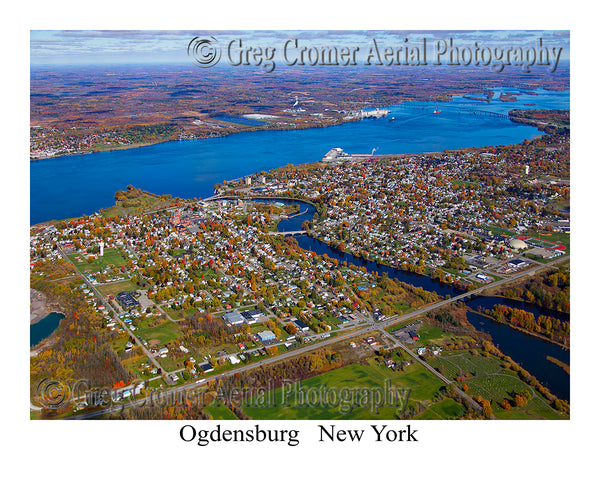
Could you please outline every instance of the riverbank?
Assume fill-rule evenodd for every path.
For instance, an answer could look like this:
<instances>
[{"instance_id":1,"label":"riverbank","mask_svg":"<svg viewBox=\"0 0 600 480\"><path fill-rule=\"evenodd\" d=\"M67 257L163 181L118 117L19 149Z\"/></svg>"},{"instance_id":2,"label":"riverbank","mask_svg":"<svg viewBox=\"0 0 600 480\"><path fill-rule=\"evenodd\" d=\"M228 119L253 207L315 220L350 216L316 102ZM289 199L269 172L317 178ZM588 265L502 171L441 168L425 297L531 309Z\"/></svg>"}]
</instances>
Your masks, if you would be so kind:
<instances>
[{"instance_id":1,"label":"riverbank","mask_svg":"<svg viewBox=\"0 0 600 480\"><path fill-rule=\"evenodd\" d=\"M90 148L47 156L30 157L31 162L75 155L136 149L142 147L188 140L205 140L211 138L221 138L243 133L263 131L288 131L312 129L320 129L352 123L362 119L357 116L353 117L331 118L319 121L319 117L302 117L298 119L282 114L278 119L290 122L298 120L310 123L266 123L262 125L245 126L229 121L223 121L213 118L208 118L221 124L234 125L236 129L223 132L215 131L209 134L200 136L188 135L183 138L174 138L181 135L185 130L179 131L170 137L124 145L120 144L101 144ZM441 96L419 99L403 99L383 100L378 103L377 107L365 106L358 108L392 108L415 102L438 103L451 103L456 100L466 99L479 103L483 102L489 105L492 98L481 98L465 96L465 90L455 93L447 93ZM527 123L506 112L512 122L535 127L544 132L545 124L533 123ZM566 88L555 90L559 92L569 90ZM530 95L538 95L535 91ZM477 93L482 89L477 88ZM502 99L496 99L504 103ZM524 105L518 105L520 109ZM543 105L537 107L543 109Z\"/></svg>"},{"instance_id":2,"label":"riverbank","mask_svg":"<svg viewBox=\"0 0 600 480\"><path fill-rule=\"evenodd\" d=\"M477 310L472 308L468 306L465 306L467 310L478 315L489 319L492 321L501 325L506 325L512 329L533 337L535 337L558 346L566 350L570 350L570 346L561 343L540 334L535 332L530 331L507 322L498 321L497 319L490 315L482 311ZM506 297L497 297L500 299L504 299Z\"/></svg>"},{"instance_id":3,"label":"riverbank","mask_svg":"<svg viewBox=\"0 0 600 480\"><path fill-rule=\"evenodd\" d=\"M321 124L291 124L287 126L267 123L263 126L253 126L249 128L244 128L234 131L222 132L204 136L192 136L184 138L171 138L159 139L155 141L133 143L131 144L120 144L112 146L105 144L90 149L74 151L52 155L35 157L30 157L30 162L34 162L42 160L49 160L57 158L106 152L125 150L129 150L172 142L179 142L193 140L205 140L211 138L222 138L237 134L261 131L291 131L311 129L319 129L337 126L353 122L360 121L359 117L346 119L339 119Z\"/></svg>"}]
</instances>

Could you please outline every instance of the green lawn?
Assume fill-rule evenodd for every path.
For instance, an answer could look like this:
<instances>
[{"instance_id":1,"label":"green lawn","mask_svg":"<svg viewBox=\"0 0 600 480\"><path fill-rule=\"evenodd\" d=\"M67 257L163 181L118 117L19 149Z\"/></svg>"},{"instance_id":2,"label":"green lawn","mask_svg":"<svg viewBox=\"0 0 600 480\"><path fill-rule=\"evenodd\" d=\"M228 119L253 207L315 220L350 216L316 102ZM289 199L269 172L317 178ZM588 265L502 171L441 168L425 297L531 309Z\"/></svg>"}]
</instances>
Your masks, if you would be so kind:
<instances>
[{"instance_id":1,"label":"green lawn","mask_svg":"<svg viewBox=\"0 0 600 480\"><path fill-rule=\"evenodd\" d=\"M378 390L383 391L387 380L392 388L410 389L409 406L417 401L427 402L432 400L443 383L419 364L411 364L406 372L396 371L377 365L372 358L367 365L352 364L303 381L297 388L289 387L286 406L284 400L284 392L282 388L276 389L271 398L275 401L276 407L264 402L256 401L243 408L245 413L255 419L395 419L400 412L395 404L382 407L377 412L371 407L365 392ZM339 395L348 395L345 401L335 402L333 396L328 397L326 393L316 397L318 391L325 392L335 389ZM353 392L356 401L353 409L350 404L350 396ZM324 402L318 402L319 398L324 398Z\"/></svg>"},{"instance_id":2,"label":"green lawn","mask_svg":"<svg viewBox=\"0 0 600 480\"><path fill-rule=\"evenodd\" d=\"M177 339L181 337L181 332L177 324L167 321L155 327L148 327L149 320L144 320L138 325L138 329L135 333L139 336L148 341L155 339L159 341L161 345Z\"/></svg>"},{"instance_id":3,"label":"green lawn","mask_svg":"<svg viewBox=\"0 0 600 480\"><path fill-rule=\"evenodd\" d=\"M238 419L235 415L230 409L223 405L219 403L214 402L209 406L204 408L205 412L212 416L212 420L236 420Z\"/></svg>"},{"instance_id":4,"label":"green lawn","mask_svg":"<svg viewBox=\"0 0 600 480\"><path fill-rule=\"evenodd\" d=\"M446 398L441 401L431 404L426 410L414 418L417 419L433 419L438 420L459 418L467 412L464 406L449 398Z\"/></svg>"},{"instance_id":5,"label":"green lawn","mask_svg":"<svg viewBox=\"0 0 600 480\"><path fill-rule=\"evenodd\" d=\"M102 216L105 218L113 217L118 216L122 216L123 214L119 209L118 207L114 206L109 208L103 209L101 211Z\"/></svg>"},{"instance_id":6,"label":"green lawn","mask_svg":"<svg viewBox=\"0 0 600 480\"><path fill-rule=\"evenodd\" d=\"M558 414L543 400L536 395L535 397L522 407L517 407L513 406L510 410L505 410L500 406L505 399L512 400L511 393L521 391L527 389L535 394L532 388L528 386L512 373L504 371L504 373L479 377L469 378L464 381L469 387L469 394L475 396L480 395L490 401L496 417L502 419L564 419L568 417Z\"/></svg>"},{"instance_id":7,"label":"green lawn","mask_svg":"<svg viewBox=\"0 0 600 480\"><path fill-rule=\"evenodd\" d=\"M549 232L532 230L528 230L524 235L536 237L543 240L547 240L558 243L563 244L566 248L565 254L569 255L570 249L570 235L562 233L554 232ZM550 233L550 235L547 234Z\"/></svg>"},{"instance_id":8,"label":"green lawn","mask_svg":"<svg viewBox=\"0 0 600 480\"><path fill-rule=\"evenodd\" d=\"M415 344L419 346L423 345L424 346L429 345L433 341L440 339L445 336L445 335L441 327L434 326L423 323L417 331L419 335L419 339Z\"/></svg>"},{"instance_id":9,"label":"green lawn","mask_svg":"<svg viewBox=\"0 0 600 480\"><path fill-rule=\"evenodd\" d=\"M502 362L495 356L486 357L482 355L474 355L466 351L465 351L428 359L428 363L451 380L461 375L462 379L457 386L460 388L465 383L469 386L468 394L474 397L479 395L490 401L496 417L502 419L551 419L568 418L558 414L549 406L547 402L535 394L533 389L520 380L514 372L505 370L502 366ZM504 410L501 406L505 399L512 401L514 392L519 392L527 389L535 395L523 408L514 406L509 410ZM425 418L433 418L431 413L419 415L418 419Z\"/></svg>"},{"instance_id":10,"label":"green lawn","mask_svg":"<svg viewBox=\"0 0 600 480\"><path fill-rule=\"evenodd\" d=\"M69 254L68 256L78 270L85 273L92 272L97 272L102 270L108 266L113 266L118 267L127 263L128 259L124 257L114 248L105 248L103 257L99 257L98 254L94 254L95 260L90 263L87 259L88 254L78 254L80 253Z\"/></svg>"},{"instance_id":11,"label":"green lawn","mask_svg":"<svg viewBox=\"0 0 600 480\"><path fill-rule=\"evenodd\" d=\"M98 289L102 294L107 295L111 294L115 295L123 291L133 292L140 288L135 284L129 280L120 281L99 286L98 285Z\"/></svg>"},{"instance_id":12,"label":"green lawn","mask_svg":"<svg viewBox=\"0 0 600 480\"><path fill-rule=\"evenodd\" d=\"M461 180L455 179L451 181L454 184L460 186L473 187L477 187L480 185L474 182Z\"/></svg>"},{"instance_id":13,"label":"green lawn","mask_svg":"<svg viewBox=\"0 0 600 480\"><path fill-rule=\"evenodd\" d=\"M517 236L516 232L501 227L486 225L481 225L481 227L485 230L490 231L495 235L500 235Z\"/></svg>"}]
</instances>

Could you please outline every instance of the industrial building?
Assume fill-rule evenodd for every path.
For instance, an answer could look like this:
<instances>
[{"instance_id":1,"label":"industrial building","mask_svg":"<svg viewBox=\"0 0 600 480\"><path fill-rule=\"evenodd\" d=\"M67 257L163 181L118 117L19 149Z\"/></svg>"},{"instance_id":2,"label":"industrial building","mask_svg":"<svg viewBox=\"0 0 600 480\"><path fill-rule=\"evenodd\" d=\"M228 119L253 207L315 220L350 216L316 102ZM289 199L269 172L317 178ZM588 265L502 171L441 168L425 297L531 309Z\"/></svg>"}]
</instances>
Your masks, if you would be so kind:
<instances>
[{"instance_id":1,"label":"industrial building","mask_svg":"<svg viewBox=\"0 0 600 480\"><path fill-rule=\"evenodd\" d=\"M131 292L128 292L124 291L119 293L118 293L115 298L124 308L131 308L136 306L140 303L132 296Z\"/></svg>"},{"instance_id":2,"label":"industrial building","mask_svg":"<svg viewBox=\"0 0 600 480\"><path fill-rule=\"evenodd\" d=\"M267 330L257 333L257 335L258 339L263 343L271 342L277 339L274 333L268 330Z\"/></svg>"},{"instance_id":3,"label":"industrial building","mask_svg":"<svg viewBox=\"0 0 600 480\"><path fill-rule=\"evenodd\" d=\"M230 326L239 325L244 323L245 319L240 313L236 311L231 311L233 312L228 312L223 315L222 317L226 324Z\"/></svg>"},{"instance_id":4,"label":"industrial building","mask_svg":"<svg viewBox=\"0 0 600 480\"><path fill-rule=\"evenodd\" d=\"M262 315L263 317L263 312L259 310L253 309L255 310L250 310L242 312L241 313L242 316L246 322L246 323L251 324L255 323L259 320Z\"/></svg>"}]
</instances>

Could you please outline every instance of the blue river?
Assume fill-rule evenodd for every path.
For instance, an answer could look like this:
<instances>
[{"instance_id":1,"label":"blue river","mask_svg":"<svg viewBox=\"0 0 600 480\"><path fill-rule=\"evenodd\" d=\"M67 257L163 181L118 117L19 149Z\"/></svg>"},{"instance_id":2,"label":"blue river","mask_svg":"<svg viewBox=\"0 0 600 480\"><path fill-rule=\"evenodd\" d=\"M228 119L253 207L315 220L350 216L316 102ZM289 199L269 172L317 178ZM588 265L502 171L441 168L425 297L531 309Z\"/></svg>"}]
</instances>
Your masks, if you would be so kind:
<instances>
[{"instance_id":1,"label":"blue river","mask_svg":"<svg viewBox=\"0 0 600 480\"><path fill-rule=\"evenodd\" d=\"M570 314L546 309L527 302L498 297L476 296L464 302L475 311L467 313L468 320L476 329L491 335L493 343L503 352L533 375L554 394L563 399L570 400L570 375L554 363L550 362L547 357L553 357L568 365L570 364L570 351L556 344L547 341L542 338L526 334L494 321L476 312L482 310L493 309L496 303L528 311L534 314L536 318L540 315L546 315L569 321ZM321 255L326 253L329 257L365 268L371 273L386 274L390 277L437 293L442 296L449 294L454 295L463 292L450 285L445 284L426 276L407 272L350 255L333 248L325 243L305 235L294 237L300 247ZM302 212L306 207L306 212L293 218L281 220L276 227L282 232L300 230L304 220L312 220L316 212L315 208L311 205L292 200L276 200L285 203L300 203Z\"/></svg>"},{"instance_id":2,"label":"blue river","mask_svg":"<svg viewBox=\"0 0 600 480\"><path fill-rule=\"evenodd\" d=\"M517 124L503 118L465 113L468 108L503 114L514 108L570 108L570 91L552 92L539 89L533 94L517 89L497 89L490 103L456 97L450 102L438 104L394 105L387 118L362 120L333 127L286 131L262 131L242 133L225 137L164 143L135 149L63 157L30 162L31 209L29 222L34 223L89 214L114 204L114 192L130 184L151 192L188 198L212 196L214 184L284 165L319 161L332 147L340 147L349 153L369 153L375 149L378 154L431 152L463 148L516 143L542 134L537 129ZM476 327L490 333L500 348L520 363L561 398L569 398L569 376L545 358L548 354L569 364L569 352L537 338L528 336L470 312L470 318ZM350 256L309 237L297 237L300 247L366 267L370 271L386 272L389 276L443 295L459 293L451 286L442 284L424 276L411 274ZM37 327L32 325L32 342L38 341L52 332L58 323L55 317ZM312 218L314 208L306 214L280 223L279 230L298 230L303 220ZM498 299L477 297L469 302L470 306L490 308L495 303L505 303ZM502 102L497 99L502 92L519 93L514 102ZM526 309L539 313L535 306L521 305ZM432 115L435 107L441 110L441 115Z\"/></svg>"},{"instance_id":3,"label":"blue river","mask_svg":"<svg viewBox=\"0 0 600 480\"><path fill-rule=\"evenodd\" d=\"M30 224L89 214L114 204L114 193L130 184L151 192L188 198L212 196L214 184L284 165L319 161L332 147L340 147L349 153L370 153L375 149L377 154L432 152L452 149L516 143L541 134L536 128L516 124L506 119L465 113L465 106L497 113L505 113L514 108L569 108L569 91L557 92L537 90L535 95L523 92L515 102L500 102L497 97L502 90L498 89L494 98L488 103L456 97L450 102L438 104L441 114L433 115L435 104L424 104L421 109L409 108L400 104L391 107L387 118L362 120L331 127L283 131L256 131L215 138L168 142L140 148L60 157L30 162ZM519 93L518 88L505 91Z\"/></svg>"}]
</instances>

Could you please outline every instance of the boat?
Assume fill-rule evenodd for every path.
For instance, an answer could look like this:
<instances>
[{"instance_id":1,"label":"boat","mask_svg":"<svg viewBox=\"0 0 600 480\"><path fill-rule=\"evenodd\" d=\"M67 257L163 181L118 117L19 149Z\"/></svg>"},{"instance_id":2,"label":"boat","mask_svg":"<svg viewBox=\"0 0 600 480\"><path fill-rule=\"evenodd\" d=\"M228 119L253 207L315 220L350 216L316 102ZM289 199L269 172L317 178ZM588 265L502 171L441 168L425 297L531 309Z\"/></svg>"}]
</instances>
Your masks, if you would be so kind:
<instances>
[{"instance_id":1,"label":"boat","mask_svg":"<svg viewBox=\"0 0 600 480\"><path fill-rule=\"evenodd\" d=\"M442 111L438 109L437 104L433 112L434 116L436 114L440 114L441 112Z\"/></svg>"}]
</instances>

